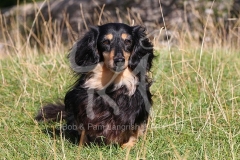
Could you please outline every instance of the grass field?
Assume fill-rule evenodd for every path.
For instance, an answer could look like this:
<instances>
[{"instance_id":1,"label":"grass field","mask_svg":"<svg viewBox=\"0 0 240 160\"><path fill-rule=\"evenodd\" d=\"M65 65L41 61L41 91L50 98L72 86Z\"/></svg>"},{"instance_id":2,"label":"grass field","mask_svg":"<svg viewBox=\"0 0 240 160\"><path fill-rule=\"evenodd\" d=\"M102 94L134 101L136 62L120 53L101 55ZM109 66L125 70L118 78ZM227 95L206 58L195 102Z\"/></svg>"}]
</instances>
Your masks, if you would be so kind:
<instances>
[{"instance_id":1,"label":"grass field","mask_svg":"<svg viewBox=\"0 0 240 160\"><path fill-rule=\"evenodd\" d=\"M233 159L240 159L240 55L239 51L232 51L228 49L203 49L202 53L200 49L192 49L190 46L183 49L173 49L170 51L164 49L160 49L155 51L156 58L152 72L154 83L151 89L154 96L154 103L147 131L146 136L141 138L137 144L130 152L115 146L92 146L81 148L53 132L55 127L56 128L62 125L58 123L44 124L38 124L34 119L35 114L40 107L47 102L52 102L63 98L65 93L75 80L73 76L66 57L67 51L55 53L39 55L35 54L6 57L0 61L0 157L4 159L117 159Z\"/></svg>"}]
</instances>

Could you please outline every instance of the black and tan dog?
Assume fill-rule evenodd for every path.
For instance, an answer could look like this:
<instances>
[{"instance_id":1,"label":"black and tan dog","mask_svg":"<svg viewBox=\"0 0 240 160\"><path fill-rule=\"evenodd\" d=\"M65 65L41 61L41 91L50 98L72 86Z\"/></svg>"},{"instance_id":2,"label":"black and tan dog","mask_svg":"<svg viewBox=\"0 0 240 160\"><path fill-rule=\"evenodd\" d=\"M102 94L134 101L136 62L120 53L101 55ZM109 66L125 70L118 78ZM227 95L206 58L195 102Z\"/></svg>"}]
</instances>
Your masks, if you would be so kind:
<instances>
[{"instance_id":1,"label":"black and tan dog","mask_svg":"<svg viewBox=\"0 0 240 160\"><path fill-rule=\"evenodd\" d=\"M104 25L91 28L80 41L79 40L73 48L69 56L73 69L77 74L78 78L75 84L67 93L65 97L64 104L48 104L41 109L36 117L37 120L59 120L60 117L66 120L68 124L76 125L81 135L81 143L114 144L118 144L124 147L132 147L136 141L138 136L143 133L149 115L149 111L152 104L151 95L149 88L151 84L151 79L147 76L152 66L153 52L153 47L146 36L144 27L138 26L130 26L120 23L109 23Z\"/></svg>"}]
</instances>

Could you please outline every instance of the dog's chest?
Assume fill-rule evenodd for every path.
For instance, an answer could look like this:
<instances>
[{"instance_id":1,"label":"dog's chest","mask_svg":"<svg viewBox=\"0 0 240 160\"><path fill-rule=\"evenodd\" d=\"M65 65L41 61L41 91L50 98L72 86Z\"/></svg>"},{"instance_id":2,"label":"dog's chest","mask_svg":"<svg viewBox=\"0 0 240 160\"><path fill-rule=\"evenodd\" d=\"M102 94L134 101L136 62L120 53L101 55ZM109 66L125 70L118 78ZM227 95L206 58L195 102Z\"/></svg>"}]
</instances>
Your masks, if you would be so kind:
<instances>
[{"instance_id":1,"label":"dog's chest","mask_svg":"<svg viewBox=\"0 0 240 160\"><path fill-rule=\"evenodd\" d=\"M127 94L130 96L133 95L136 90L136 88L138 80L136 76L129 70L131 69L126 68L123 72L119 73L115 73L105 68L104 65L100 64L98 64L95 68L89 75L89 77L86 81L83 86L85 88L99 90L103 90L107 88L109 86L113 84L113 90L116 90L124 86L127 88L128 92Z\"/></svg>"}]
</instances>

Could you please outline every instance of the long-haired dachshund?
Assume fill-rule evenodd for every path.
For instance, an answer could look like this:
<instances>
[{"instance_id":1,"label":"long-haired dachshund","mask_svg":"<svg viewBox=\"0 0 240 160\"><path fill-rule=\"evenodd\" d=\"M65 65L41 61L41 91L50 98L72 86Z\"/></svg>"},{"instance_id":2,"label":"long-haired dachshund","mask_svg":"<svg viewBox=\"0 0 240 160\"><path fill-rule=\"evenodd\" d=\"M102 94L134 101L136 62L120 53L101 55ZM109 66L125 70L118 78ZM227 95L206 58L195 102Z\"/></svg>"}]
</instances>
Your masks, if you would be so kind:
<instances>
[{"instance_id":1,"label":"long-haired dachshund","mask_svg":"<svg viewBox=\"0 0 240 160\"><path fill-rule=\"evenodd\" d=\"M48 104L41 109L36 117L37 121L50 120L55 121L61 118L66 120L67 124L75 125L81 137L80 143L87 144L91 143L102 144L118 144L123 147L132 147L135 143L139 135L143 134L148 119L149 113L152 103L152 96L149 90L151 83L151 79L148 75L152 65L153 56L153 46L145 34L145 28L138 26L130 26L120 23L109 23L101 26L93 27L85 34L83 38L74 45L69 55L70 63L78 78L73 87L67 92L64 100L64 104Z\"/></svg>"}]
</instances>

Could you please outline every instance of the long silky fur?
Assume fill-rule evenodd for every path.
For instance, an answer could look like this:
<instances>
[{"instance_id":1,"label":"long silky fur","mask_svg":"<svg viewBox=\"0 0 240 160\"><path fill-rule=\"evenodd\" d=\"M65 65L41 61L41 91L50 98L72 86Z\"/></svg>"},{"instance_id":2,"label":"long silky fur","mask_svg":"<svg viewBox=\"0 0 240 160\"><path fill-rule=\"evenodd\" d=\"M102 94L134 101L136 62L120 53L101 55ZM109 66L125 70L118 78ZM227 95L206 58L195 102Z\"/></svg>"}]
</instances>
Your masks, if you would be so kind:
<instances>
[{"instance_id":1,"label":"long silky fur","mask_svg":"<svg viewBox=\"0 0 240 160\"><path fill-rule=\"evenodd\" d=\"M152 96L149 90L151 84L151 80L146 74L143 76L139 73L135 75L139 81L144 78L146 85L142 86L145 91L146 95L142 95L139 89L136 89L134 93L130 96L127 94L128 90L125 85L115 90L114 84L109 85L105 90L105 94L113 100L117 104L119 111L117 115L114 109L110 103L100 95L98 91L94 90L90 93L88 88L83 87L85 83L89 78L89 73L77 73L78 78L75 84L66 94L64 101L64 105L58 104L59 105L49 104L41 109L36 119L41 120L48 119L53 120L57 120L61 112L63 119L68 119L70 115L74 117L74 122L79 127L84 127L86 136L89 142L102 143L107 144L116 143L121 145L127 142L132 135L136 133L138 129L142 124L147 123L149 112L149 108L145 104L144 99L147 99L150 105L152 105ZM153 47L146 36L144 27L136 26L132 28L132 34L135 42L133 52L130 58L128 67L132 72L139 65L142 58L146 55L148 55L147 64L144 69L148 72L150 71L152 65L153 53ZM100 56L97 52L97 42L95 42L99 34L98 28L92 28L81 40L77 42L77 46L76 61L79 66L86 66L96 64L102 61ZM93 105L92 109L94 114L93 118L89 118L87 114L87 108L89 104L89 96L91 96ZM129 126L129 128L122 129L122 128L110 129L115 126ZM123 24L119 24L120 28Z\"/></svg>"},{"instance_id":2,"label":"long silky fur","mask_svg":"<svg viewBox=\"0 0 240 160\"><path fill-rule=\"evenodd\" d=\"M39 110L38 114L37 115L35 118L37 121L59 121L61 119L66 119L67 115L65 109L65 105L60 103L56 103L58 104L48 104Z\"/></svg>"}]
</instances>

